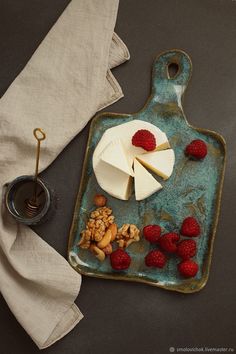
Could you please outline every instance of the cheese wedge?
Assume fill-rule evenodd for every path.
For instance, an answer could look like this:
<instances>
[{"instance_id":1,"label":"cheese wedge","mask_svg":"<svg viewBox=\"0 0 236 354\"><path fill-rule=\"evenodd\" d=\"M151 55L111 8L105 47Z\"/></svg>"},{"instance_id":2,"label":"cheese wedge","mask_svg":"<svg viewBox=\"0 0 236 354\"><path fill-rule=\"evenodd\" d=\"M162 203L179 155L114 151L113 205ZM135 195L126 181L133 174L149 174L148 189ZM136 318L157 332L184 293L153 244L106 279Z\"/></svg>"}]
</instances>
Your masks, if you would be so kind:
<instances>
[{"instance_id":1,"label":"cheese wedge","mask_svg":"<svg viewBox=\"0 0 236 354\"><path fill-rule=\"evenodd\" d=\"M161 184L137 161L139 160L134 159L134 170L135 196L136 200L139 201L144 199L150 196L162 188Z\"/></svg>"},{"instance_id":2,"label":"cheese wedge","mask_svg":"<svg viewBox=\"0 0 236 354\"><path fill-rule=\"evenodd\" d=\"M132 162L131 160L127 158L127 155L124 149L120 140L121 139L116 139L108 144L108 145L101 154L100 159L101 157L101 160L107 163L125 173L132 176L134 175L132 167Z\"/></svg>"},{"instance_id":3,"label":"cheese wedge","mask_svg":"<svg viewBox=\"0 0 236 354\"><path fill-rule=\"evenodd\" d=\"M99 159L99 162L94 166L94 170L97 181L101 188L109 194L119 199L124 200L128 200L131 194L132 190L132 177L128 174L121 171L117 168Z\"/></svg>"},{"instance_id":4,"label":"cheese wedge","mask_svg":"<svg viewBox=\"0 0 236 354\"><path fill-rule=\"evenodd\" d=\"M167 150L151 152L147 154L138 155L137 158L143 165L155 173L160 176L165 180L169 178L172 174L175 160L175 157L174 152L171 148Z\"/></svg>"}]
</instances>

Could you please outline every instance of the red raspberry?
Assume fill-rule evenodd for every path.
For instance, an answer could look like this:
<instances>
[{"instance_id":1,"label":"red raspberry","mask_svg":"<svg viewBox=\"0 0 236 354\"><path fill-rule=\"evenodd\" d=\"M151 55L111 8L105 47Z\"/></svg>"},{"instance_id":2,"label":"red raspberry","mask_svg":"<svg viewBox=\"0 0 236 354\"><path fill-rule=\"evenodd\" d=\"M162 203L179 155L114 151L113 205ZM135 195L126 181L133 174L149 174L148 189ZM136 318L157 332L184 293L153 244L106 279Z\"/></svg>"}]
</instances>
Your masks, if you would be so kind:
<instances>
[{"instance_id":1,"label":"red raspberry","mask_svg":"<svg viewBox=\"0 0 236 354\"><path fill-rule=\"evenodd\" d=\"M177 247L176 243L179 241L180 237L177 233L171 232L173 233L168 233L163 235L159 240L159 243L162 249L167 252L171 253L175 253L177 249Z\"/></svg>"},{"instance_id":2,"label":"red raspberry","mask_svg":"<svg viewBox=\"0 0 236 354\"><path fill-rule=\"evenodd\" d=\"M180 242L177 246L177 255L183 259L185 260L195 256L197 247L196 244L195 240L189 239L191 240L184 240Z\"/></svg>"},{"instance_id":3,"label":"red raspberry","mask_svg":"<svg viewBox=\"0 0 236 354\"><path fill-rule=\"evenodd\" d=\"M158 225L146 225L143 230L143 234L146 240L150 242L151 243L155 243L159 240L161 233L161 227Z\"/></svg>"},{"instance_id":4,"label":"red raspberry","mask_svg":"<svg viewBox=\"0 0 236 354\"><path fill-rule=\"evenodd\" d=\"M150 131L143 129L141 129L136 132L132 138L132 144L137 147L141 147L147 151L151 151L155 150L156 146L156 141L155 137Z\"/></svg>"},{"instance_id":5,"label":"red raspberry","mask_svg":"<svg viewBox=\"0 0 236 354\"><path fill-rule=\"evenodd\" d=\"M199 139L195 139L197 140L193 140L190 144L186 146L185 151L186 155L190 156L196 159L204 159L207 154L207 146L205 142Z\"/></svg>"},{"instance_id":6,"label":"red raspberry","mask_svg":"<svg viewBox=\"0 0 236 354\"><path fill-rule=\"evenodd\" d=\"M185 236L191 237L195 237L199 236L200 232L201 232L200 227L197 221L194 217L189 217L185 218L182 224L181 230L181 234Z\"/></svg>"},{"instance_id":7,"label":"red raspberry","mask_svg":"<svg viewBox=\"0 0 236 354\"><path fill-rule=\"evenodd\" d=\"M197 263L191 260L185 260L178 264L178 269L181 275L185 277L194 277L197 273L199 268Z\"/></svg>"},{"instance_id":8,"label":"red raspberry","mask_svg":"<svg viewBox=\"0 0 236 354\"><path fill-rule=\"evenodd\" d=\"M157 250L152 250L146 255L145 260L145 264L149 267L153 267L162 268L165 266L167 259L166 257L161 251Z\"/></svg>"},{"instance_id":9,"label":"red raspberry","mask_svg":"<svg viewBox=\"0 0 236 354\"><path fill-rule=\"evenodd\" d=\"M128 253L123 250L124 249L119 248L111 253L110 256L110 260L112 268L116 270L124 270L128 268L129 268L131 262L131 258Z\"/></svg>"}]
</instances>

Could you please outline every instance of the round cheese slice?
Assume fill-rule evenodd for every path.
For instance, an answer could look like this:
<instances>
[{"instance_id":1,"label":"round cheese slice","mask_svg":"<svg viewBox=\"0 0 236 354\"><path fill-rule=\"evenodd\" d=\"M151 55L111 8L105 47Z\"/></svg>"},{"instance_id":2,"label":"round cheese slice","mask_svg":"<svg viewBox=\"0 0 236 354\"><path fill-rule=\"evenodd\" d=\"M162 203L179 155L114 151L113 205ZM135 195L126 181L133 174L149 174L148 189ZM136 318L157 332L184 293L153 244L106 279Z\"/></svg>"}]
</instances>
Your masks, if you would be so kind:
<instances>
[{"instance_id":1,"label":"round cheese slice","mask_svg":"<svg viewBox=\"0 0 236 354\"><path fill-rule=\"evenodd\" d=\"M132 120L132 121L107 129L95 149L93 156L93 168L97 181L101 188L111 195L119 199L128 200L132 191L132 176L134 176L133 167L135 157L150 154L146 150L132 145L132 137L139 129L146 129L153 133L155 137L157 146L156 151L170 148L166 134L154 125L148 122L140 120Z\"/></svg>"}]
</instances>

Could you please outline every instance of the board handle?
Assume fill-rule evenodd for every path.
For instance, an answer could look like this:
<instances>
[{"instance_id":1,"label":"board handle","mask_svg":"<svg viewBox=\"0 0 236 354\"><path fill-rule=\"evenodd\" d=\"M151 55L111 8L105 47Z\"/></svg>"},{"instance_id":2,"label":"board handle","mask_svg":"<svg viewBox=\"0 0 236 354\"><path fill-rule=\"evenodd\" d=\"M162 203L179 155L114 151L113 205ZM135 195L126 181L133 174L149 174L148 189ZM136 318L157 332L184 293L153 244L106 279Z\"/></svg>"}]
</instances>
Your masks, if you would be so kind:
<instances>
[{"instance_id":1,"label":"board handle","mask_svg":"<svg viewBox=\"0 0 236 354\"><path fill-rule=\"evenodd\" d=\"M190 58L183 50L173 49L160 54L155 61L153 66L152 87L152 96L156 103L165 104L171 103L175 103L181 107L181 99L191 77L192 71L192 63ZM175 67L176 71L174 74L172 68Z\"/></svg>"}]
</instances>

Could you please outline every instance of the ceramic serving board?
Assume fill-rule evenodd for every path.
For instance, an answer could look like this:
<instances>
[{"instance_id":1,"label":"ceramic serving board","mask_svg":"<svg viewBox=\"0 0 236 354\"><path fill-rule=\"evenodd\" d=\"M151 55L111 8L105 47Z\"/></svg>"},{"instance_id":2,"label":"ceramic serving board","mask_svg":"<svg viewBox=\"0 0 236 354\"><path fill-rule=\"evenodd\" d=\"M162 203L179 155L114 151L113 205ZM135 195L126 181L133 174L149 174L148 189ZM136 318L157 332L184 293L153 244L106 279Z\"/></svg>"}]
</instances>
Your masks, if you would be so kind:
<instances>
[{"instance_id":1,"label":"ceramic serving board","mask_svg":"<svg viewBox=\"0 0 236 354\"><path fill-rule=\"evenodd\" d=\"M191 76L192 66L189 56L181 50L171 50L158 56L154 63L153 69L151 94L146 104L142 110L133 114L125 114L103 113L96 116L93 120L91 125L80 188L75 208L68 246L68 258L71 265L82 274L96 277L143 282L170 290L188 293L200 290L206 283L208 278L219 212L225 165L225 141L220 135L212 131L191 126L187 121L182 108L182 98ZM176 160L173 173L167 181L162 181L163 189L143 201L137 202L133 194L129 201L118 200L105 193L98 185L92 167L92 156L96 146L106 129L136 119L150 122L166 133L171 146L175 153ZM195 278L185 279L180 276L176 266L180 260L172 256L164 269L146 268L143 257L153 248L143 237L140 242L131 244L127 249L132 258L132 263L128 270L120 272L112 270L108 257L104 262L100 263L92 253L76 246L80 238L80 233L84 228L90 212L94 209L93 198L96 193L104 194L108 200L108 204L112 209L119 227L126 223L136 224L140 229L149 224L159 224L166 232L178 231L183 219L188 216L195 216L200 223L202 232L198 240L198 252L195 258L199 265L199 272ZM208 144L208 155L204 160L196 162L187 158L184 153L185 147L194 139L202 139ZM178 73L173 77L169 75L168 66L174 63L178 65Z\"/></svg>"}]
</instances>

